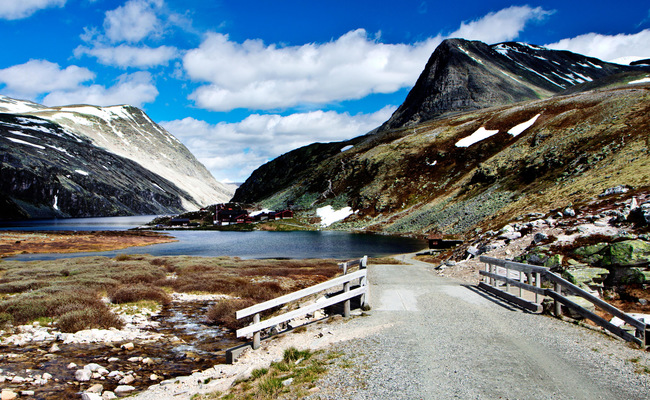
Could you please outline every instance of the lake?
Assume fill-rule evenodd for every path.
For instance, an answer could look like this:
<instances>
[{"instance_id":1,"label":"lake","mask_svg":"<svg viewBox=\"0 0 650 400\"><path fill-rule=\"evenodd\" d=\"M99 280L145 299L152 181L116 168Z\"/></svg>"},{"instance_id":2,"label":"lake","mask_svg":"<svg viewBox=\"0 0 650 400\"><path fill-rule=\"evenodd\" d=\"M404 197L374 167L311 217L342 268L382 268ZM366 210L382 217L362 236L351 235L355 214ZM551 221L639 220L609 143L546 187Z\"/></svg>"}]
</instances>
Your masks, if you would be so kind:
<instances>
[{"instance_id":1,"label":"lake","mask_svg":"<svg viewBox=\"0 0 650 400\"><path fill-rule=\"evenodd\" d=\"M142 247L134 247L117 251L65 254L27 254L11 258L18 260L44 260L95 255L114 257L119 254L150 254L156 256L190 255L195 256L234 256L247 259L256 258L289 258L294 259L317 258L352 259L364 256L377 257L419 251L427 247L426 241L418 239L371 234L359 234L336 231L310 231L278 232L256 231L247 232L175 230L168 232L179 241ZM75 231L104 230L124 230L140 226L152 220L154 216L85 218L11 222L0 226L0 230L71 230Z\"/></svg>"}]
</instances>

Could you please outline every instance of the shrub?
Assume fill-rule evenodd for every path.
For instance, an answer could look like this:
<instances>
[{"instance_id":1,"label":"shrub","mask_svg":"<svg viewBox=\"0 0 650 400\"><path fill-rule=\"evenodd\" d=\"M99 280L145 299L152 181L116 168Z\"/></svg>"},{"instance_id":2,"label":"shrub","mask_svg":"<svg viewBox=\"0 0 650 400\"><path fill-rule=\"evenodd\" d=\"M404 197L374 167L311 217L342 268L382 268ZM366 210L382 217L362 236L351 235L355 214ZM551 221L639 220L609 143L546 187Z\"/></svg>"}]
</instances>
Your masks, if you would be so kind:
<instances>
[{"instance_id":1,"label":"shrub","mask_svg":"<svg viewBox=\"0 0 650 400\"><path fill-rule=\"evenodd\" d=\"M103 308L89 309L80 309L68 312L60 316L57 320L57 325L62 332L74 333L80 330L92 328L100 328L107 329L112 327L121 328L123 324L119 317L114 314L105 306Z\"/></svg>"},{"instance_id":2,"label":"shrub","mask_svg":"<svg viewBox=\"0 0 650 400\"><path fill-rule=\"evenodd\" d=\"M220 300L209 308L207 314L207 318L210 322L224 327L233 330L237 329L249 323L253 319L249 317L238 320L236 318L236 311L249 307L257 303L249 299L227 299L223 300Z\"/></svg>"},{"instance_id":3,"label":"shrub","mask_svg":"<svg viewBox=\"0 0 650 400\"><path fill-rule=\"evenodd\" d=\"M108 295L111 302L117 304L135 302L142 300L153 300L163 305L171 304L171 297L160 288L152 286L137 284L139 285L129 285L121 286Z\"/></svg>"},{"instance_id":4,"label":"shrub","mask_svg":"<svg viewBox=\"0 0 650 400\"><path fill-rule=\"evenodd\" d=\"M8 313L4 312L0 312L0 328L2 328L7 325L11 323L13 319L12 315Z\"/></svg>"}]
</instances>

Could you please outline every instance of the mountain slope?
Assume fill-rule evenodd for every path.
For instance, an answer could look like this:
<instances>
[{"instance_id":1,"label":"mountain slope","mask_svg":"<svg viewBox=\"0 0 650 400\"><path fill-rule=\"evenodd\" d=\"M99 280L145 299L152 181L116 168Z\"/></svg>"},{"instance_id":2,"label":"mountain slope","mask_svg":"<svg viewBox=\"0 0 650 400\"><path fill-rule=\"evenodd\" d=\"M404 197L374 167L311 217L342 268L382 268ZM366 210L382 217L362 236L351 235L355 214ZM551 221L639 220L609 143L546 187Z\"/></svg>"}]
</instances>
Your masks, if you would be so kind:
<instances>
[{"instance_id":1,"label":"mountain slope","mask_svg":"<svg viewBox=\"0 0 650 400\"><path fill-rule=\"evenodd\" d=\"M37 117L0 114L0 219L106 216L169 213L183 210L182 199L190 196L170 182L144 168L138 164L97 147L86 138L66 130L51 122Z\"/></svg>"},{"instance_id":2,"label":"mountain slope","mask_svg":"<svg viewBox=\"0 0 650 400\"><path fill-rule=\"evenodd\" d=\"M234 202L243 199L271 208L290 203L307 210L327 205L337 208L348 206L359 211L339 226L362 230L409 234L424 234L434 231L463 234L478 228L493 229L514 216L537 211L542 212L584 202L608 188L621 185L639 189L650 189L650 138L647 133L650 127L650 87L647 69L630 69L566 52L558 52L520 44L485 45L475 42L454 40L447 42L437 54L452 53L449 60L439 59L437 64L454 65L454 71L465 71L461 79L451 79L449 74L435 74L431 61L405 103L381 129L350 141L317 145L319 154L314 153L315 146L298 149L260 167L235 193ZM524 78L524 57L539 59L540 64ZM300 168L288 175L283 165L291 164L292 159L299 160ZM510 78L517 68L521 69L516 81ZM428 91L423 88L445 88L441 91ZM498 75L503 76L509 86L504 86ZM467 81L476 83L468 91ZM557 65L557 70L543 68Z\"/></svg>"},{"instance_id":3,"label":"mountain slope","mask_svg":"<svg viewBox=\"0 0 650 400\"><path fill-rule=\"evenodd\" d=\"M186 194L181 199L184 208L188 210L196 209L205 205L229 200L234 191L233 187L217 182L202 164L173 136L153 121L140 109L129 106L100 107L87 105L56 107L45 107L33 103L0 97L0 112L8 112L16 114L33 116L47 120L58 125L63 129L90 140L93 144L110 152L133 161L152 172L171 182Z\"/></svg>"},{"instance_id":4,"label":"mountain slope","mask_svg":"<svg viewBox=\"0 0 650 400\"><path fill-rule=\"evenodd\" d=\"M638 71L638 67L632 67L609 63L593 58L565 51L550 50L542 47L514 42L501 43L491 46L481 42L458 39L450 39L445 41L435 50L415 85L403 103L380 129L384 130L413 125L452 112L461 112L543 98L559 93L572 86L623 72Z\"/></svg>"}]
</instances>

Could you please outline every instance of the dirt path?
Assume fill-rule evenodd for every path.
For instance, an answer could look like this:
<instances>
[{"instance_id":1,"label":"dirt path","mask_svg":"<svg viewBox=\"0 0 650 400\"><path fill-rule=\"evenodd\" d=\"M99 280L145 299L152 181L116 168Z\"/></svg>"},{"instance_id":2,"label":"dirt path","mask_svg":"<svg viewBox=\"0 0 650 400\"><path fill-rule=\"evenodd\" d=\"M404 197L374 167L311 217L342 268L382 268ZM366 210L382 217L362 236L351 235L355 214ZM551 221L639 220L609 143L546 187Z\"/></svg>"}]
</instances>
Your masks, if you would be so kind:
<instances>
[{"instance_id":1,"label":"dirt path","mask_svg":"<svg viewBox=\"0 0 650 400\"><path fill-rule=\"evenodd\" d=\"M379 332L365 338L349 341L336 347L351 357L355 371L333 372L320 383L321 389L316 397L323 399L362 399L377 398L410 399L474 398L487 399L503 398L508 399L648 399L650 380L647 373L636 373L637 365L648 365L648 352L632 349L622 342L599 333L547 317L525 313L495 300L472 287L450 279L437 276L431 271L432 265L412 260L407 256L401 256L409 265L376 265L369 268L371 318L358 318L355 323L386 327Z\"/></svg>"}]
</instances>

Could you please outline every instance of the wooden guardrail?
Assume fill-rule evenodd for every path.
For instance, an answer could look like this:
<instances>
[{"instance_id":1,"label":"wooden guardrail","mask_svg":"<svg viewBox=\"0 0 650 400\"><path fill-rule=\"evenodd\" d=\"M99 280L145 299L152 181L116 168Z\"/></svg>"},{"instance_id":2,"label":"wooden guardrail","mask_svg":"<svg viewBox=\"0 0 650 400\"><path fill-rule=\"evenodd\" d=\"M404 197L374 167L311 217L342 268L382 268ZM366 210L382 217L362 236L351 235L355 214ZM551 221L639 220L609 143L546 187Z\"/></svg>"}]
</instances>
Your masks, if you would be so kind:
<instances>
[{"instance_id":1,"label":"wooden guardrail","mask_svg":"<svg viewBox=\"0 0 650 400\"><path fill-rule=\"evenodd\" d=\"M362 304L365 305L367 290L367 255L361 259L338 264L343 270L344 275L316 285L237 311L236 316L237 320L253 315L253 323L236 331L236 336L241 337L253 333L253 349L260 348L260 334L262 330L338 303L344 302L344 316L349 317L350 313L350 299L360 295ZM343 292L327 299L276 316L260 322L260 313L266 310L286 304L300 299L341 285L343 285ZM358 280L358 287L354 289L349 289L353 280ZM349 268L356 265L360 267L357 271L347 273Z\"/></svg>"},{"instance_id":2,"label":"wooden guardrail","mask_svg":"<svg viewBox=\"0 0 650 400\"><path fill-rule=\"evenodd\" d=\"M558 317L562 315L562 305L569 308L577 313L616 335L627 341L633 342L645 347L650 345L650 324L646 324L630 316L608 303L582 289L544 267L535 266L483 256L479 259L486 264L486 271L478 271L485 279L478 284L480 288L521 306L534 312L542 312L540 295L549 297L554 300L554 315ZM587 300L602 310L619 318L636 330L634 335L570 300L563 294L572 294ZM527 290L535 295L534 301L524 298L522 290ZM553 284L553 289L540 287L543 279ZM519 297L510 293L510 286L519 287ZM499 286L505 286L505 290L500 289ZM515 280L510 276L514 274Z\"/></svg>"}]
</instances>

